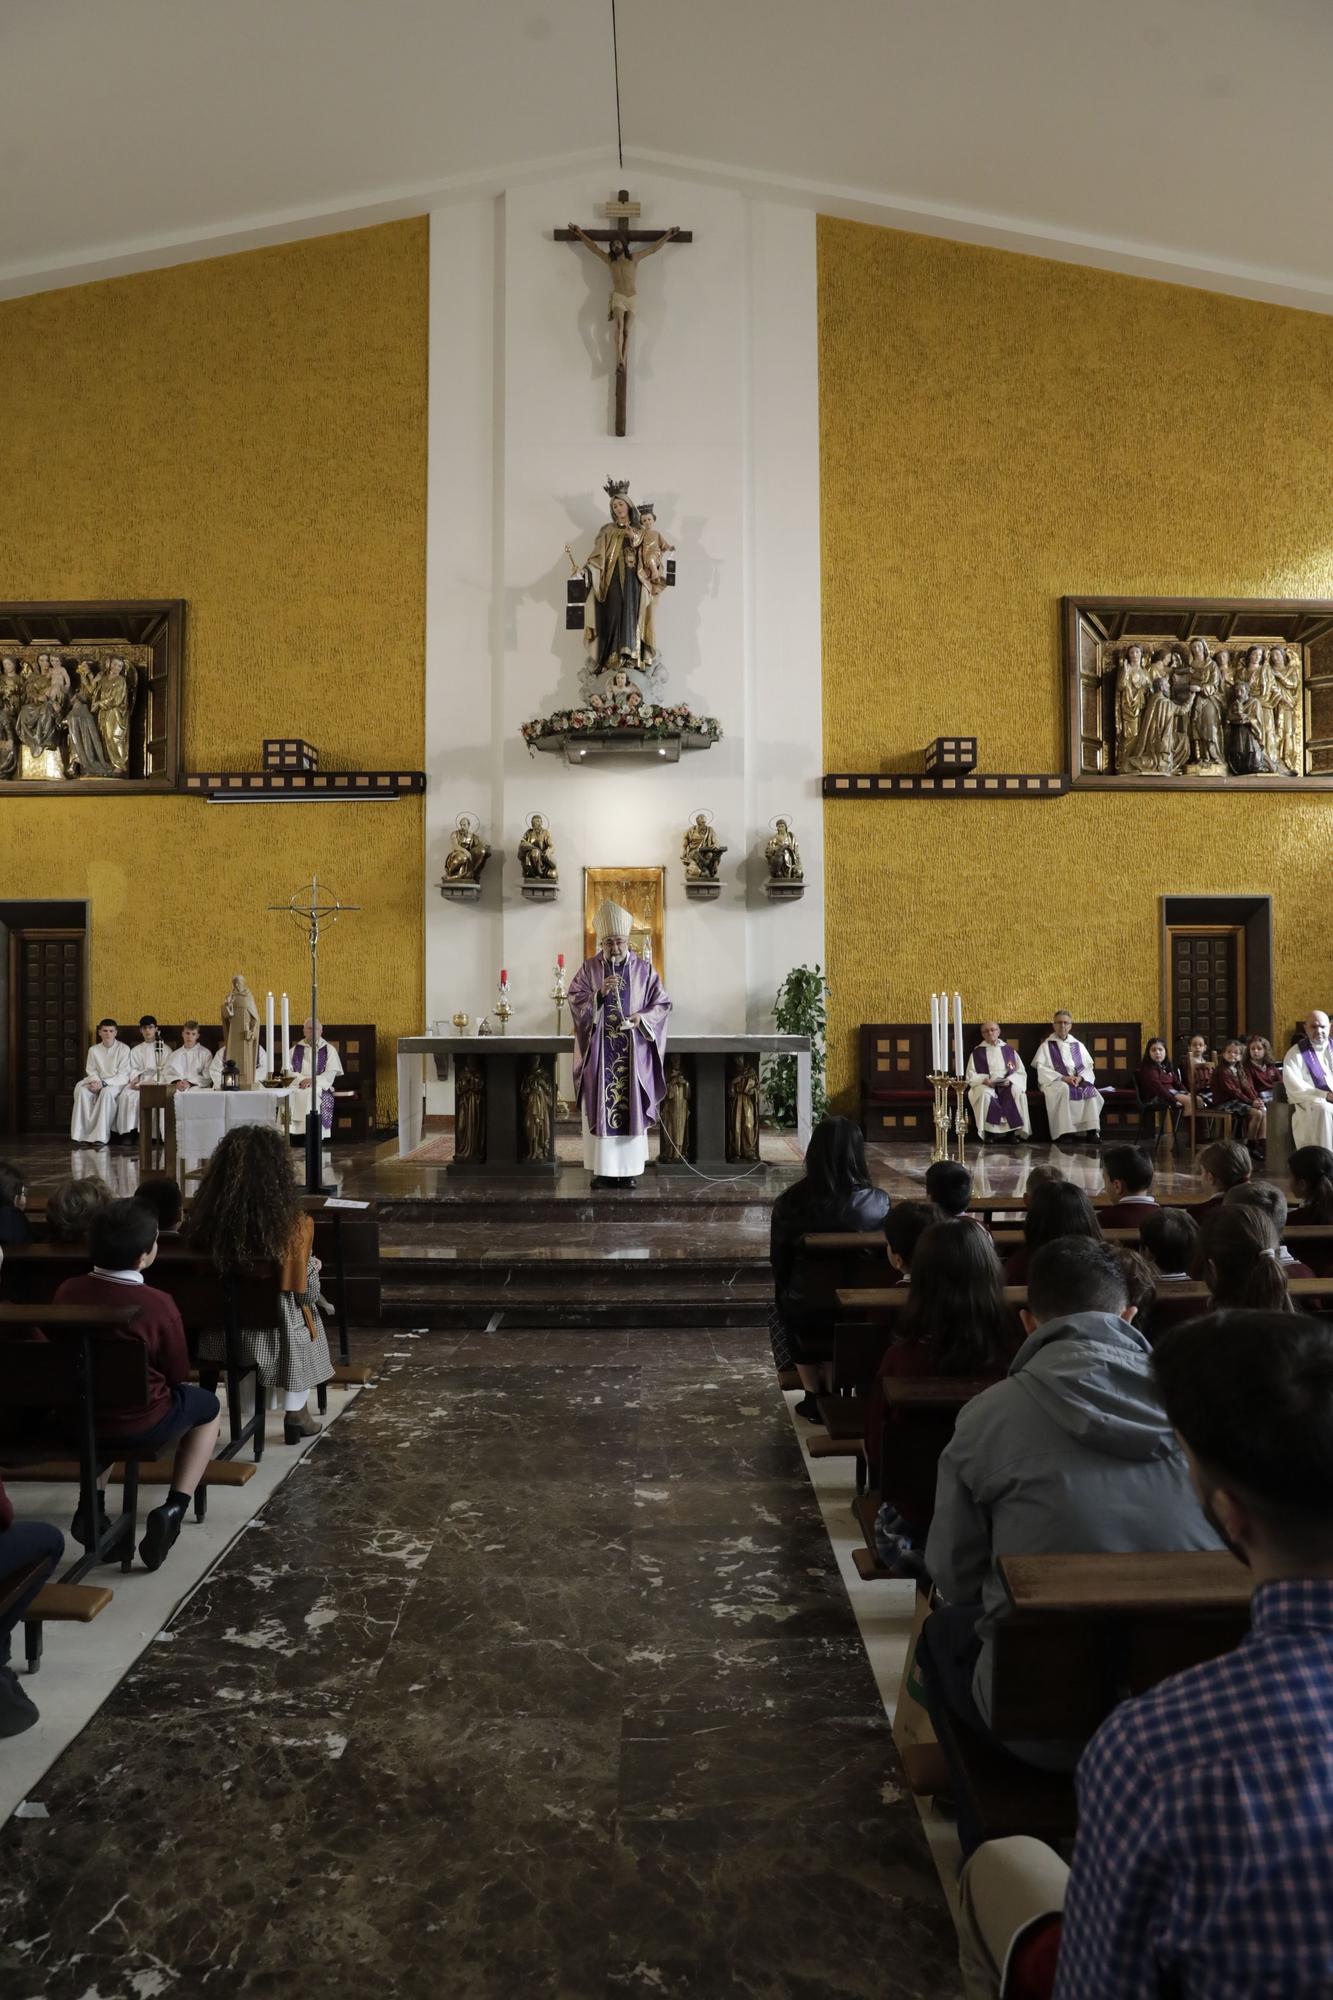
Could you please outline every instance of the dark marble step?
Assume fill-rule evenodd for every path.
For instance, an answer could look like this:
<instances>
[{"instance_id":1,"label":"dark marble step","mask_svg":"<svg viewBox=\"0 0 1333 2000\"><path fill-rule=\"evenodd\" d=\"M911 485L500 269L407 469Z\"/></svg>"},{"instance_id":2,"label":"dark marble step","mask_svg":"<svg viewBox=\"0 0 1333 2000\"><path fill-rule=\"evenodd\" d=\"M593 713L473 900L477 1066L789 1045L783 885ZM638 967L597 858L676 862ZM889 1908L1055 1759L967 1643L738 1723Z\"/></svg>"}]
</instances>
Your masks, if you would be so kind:
<instances>
[{"instance_id":1,"label":"dark marble step","mask_svg":"<svg viewBox=\"0 0 1333 2000\"><path fill-rule=\"evenodd\" d=\"M380 1327L431 1331L484 1330L494 1322L508 1329L537 1328L605 1329L608 1333L629 1328L720 1328L766 1330L772 1295L761 1298L680 1295L656 1300L634 1295L517 1297L511 1293L487 1295L471 1292L414 1296L407 1292L386 1294Z\"/></svg>"}]
</instances>

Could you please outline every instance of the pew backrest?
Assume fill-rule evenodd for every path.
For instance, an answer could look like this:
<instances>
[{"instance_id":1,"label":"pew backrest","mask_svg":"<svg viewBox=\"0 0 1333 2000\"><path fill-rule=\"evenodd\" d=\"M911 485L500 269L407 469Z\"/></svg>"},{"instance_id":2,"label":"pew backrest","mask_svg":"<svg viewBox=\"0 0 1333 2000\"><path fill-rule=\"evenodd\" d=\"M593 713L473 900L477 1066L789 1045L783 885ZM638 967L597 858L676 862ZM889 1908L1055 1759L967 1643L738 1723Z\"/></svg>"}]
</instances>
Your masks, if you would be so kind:
<instances>
[{"instance_id":1,"label":"pew backrest","mask_svg":"<svg viewBox=\"0 0 1333 2000\"><path fill-rule=\"evenodd\" d=\"M127 1335L137 1314L134 1307L39 1306L0 1305L0 1387L5 1402L12 1408L66 1410L83 1406L86 1385L91 1387L91 1410L124 1410L147 1406L149 1395L148 1353L143 1341ZM39 1331L41 1339L27 1337Z\"/></svg>"}]
</instances>

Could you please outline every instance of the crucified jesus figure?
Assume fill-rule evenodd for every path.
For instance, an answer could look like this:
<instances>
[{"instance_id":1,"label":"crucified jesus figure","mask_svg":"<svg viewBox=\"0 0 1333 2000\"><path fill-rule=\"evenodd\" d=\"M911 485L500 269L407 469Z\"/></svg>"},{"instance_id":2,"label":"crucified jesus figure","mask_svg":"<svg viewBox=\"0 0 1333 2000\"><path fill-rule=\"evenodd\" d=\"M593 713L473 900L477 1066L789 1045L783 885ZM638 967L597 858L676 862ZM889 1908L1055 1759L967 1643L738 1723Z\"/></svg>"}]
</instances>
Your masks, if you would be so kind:
<instances>
[{"instance_id":1,"label":"crucified jesus figure","mask_svg":"<svg viewBox=\"0 0 1333 2000\"><path fill-rule=\"evenodd\" d=\"M616 360L618 368L625 366L630 325L637 303L637 265L679 234L677 226L669 229L634 256L624 238L613 236L606 251L577 225L571 222L568 226L570 233L604 263L612 273L612 286L607 317L615 323Z\"/></svg>"}]
</instances>

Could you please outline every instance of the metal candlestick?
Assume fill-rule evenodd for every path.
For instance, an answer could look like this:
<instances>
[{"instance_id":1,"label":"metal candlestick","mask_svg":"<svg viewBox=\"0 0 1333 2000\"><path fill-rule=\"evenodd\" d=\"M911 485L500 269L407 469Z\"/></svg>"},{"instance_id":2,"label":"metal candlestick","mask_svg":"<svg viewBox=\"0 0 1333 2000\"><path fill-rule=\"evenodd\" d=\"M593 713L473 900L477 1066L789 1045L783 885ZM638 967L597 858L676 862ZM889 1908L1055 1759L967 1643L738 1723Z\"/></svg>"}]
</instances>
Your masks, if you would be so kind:
<instances>
[{"instance_id":1,"label":"metal candlestick","mask_svg":"<svg viewBox=\"0 0 1333 2000\"><path fill-rule=\"evenodd\" d=\"M554 976L554 983L550 997L554 1001L556 1010L556 1033L558 1037L563 1033L562 1016L567 997L565 978L565 970L563 965L557 964Z\"/></svg>"},{"instance_id":2,"label":"metal candlestick","mask_svg":"<svg viewBox=\"0 0 1333 2000\"><path fill-rule=\"evenodd\" d=\"M964 1099L966 1079L950 1073L934 1072L928 1078L934 1094L934 1138L931 1161L945 1160L955 1156L951 1148L950 1130L956 1135L956 1156L960 1164L965 1164L965 1116ZM955 1101L951 1107L951 1095Z\"/></svg>"}]
</instances>

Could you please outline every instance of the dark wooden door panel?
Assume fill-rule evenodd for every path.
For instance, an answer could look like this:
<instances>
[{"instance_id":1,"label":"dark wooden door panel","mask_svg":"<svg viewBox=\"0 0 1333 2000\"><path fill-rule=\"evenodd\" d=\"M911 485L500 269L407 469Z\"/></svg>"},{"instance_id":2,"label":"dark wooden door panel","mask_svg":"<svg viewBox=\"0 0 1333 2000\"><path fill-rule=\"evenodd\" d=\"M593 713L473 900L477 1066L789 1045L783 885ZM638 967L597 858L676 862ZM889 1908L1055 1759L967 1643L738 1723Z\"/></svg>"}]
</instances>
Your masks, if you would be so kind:
<instances>
[{"instance_id":1,"label":"dark wooden door panel","mask_svg":"<svg viewBox=\"0 0 1333 2000\"><path fill-rule=\"evenodd\" d=\"M84 935L79 931L16 931L13 935L13 1043L16 1059L14 1101L16 1130L26 1135L60 1132L68 1127L73 1089L85 1066L87 1028L84 1019Z\"/></svg>"},{"instance_id":2,"label":"dark wooden door panel","mask_svg":"<svg viewBox=\"0 0 1333 2000\"><path fill-rule=\"evenodd\" d=\"M1210 1049L1218 1048L1230 1034L1243 1033L1239 937L1235 930L1179 931L1171 933L1172 1029L1177 1056L1195 1033L1204 1035Z\"/></svg>"}]
</instances>

